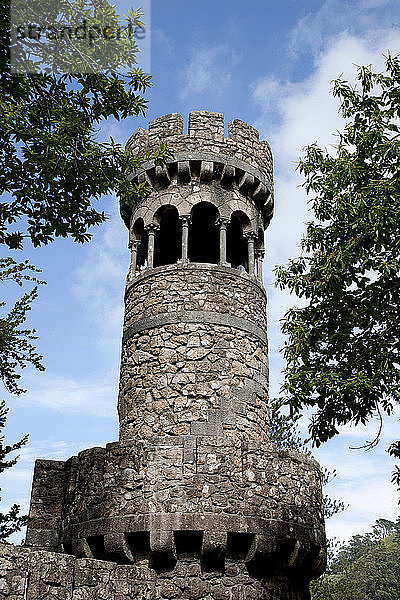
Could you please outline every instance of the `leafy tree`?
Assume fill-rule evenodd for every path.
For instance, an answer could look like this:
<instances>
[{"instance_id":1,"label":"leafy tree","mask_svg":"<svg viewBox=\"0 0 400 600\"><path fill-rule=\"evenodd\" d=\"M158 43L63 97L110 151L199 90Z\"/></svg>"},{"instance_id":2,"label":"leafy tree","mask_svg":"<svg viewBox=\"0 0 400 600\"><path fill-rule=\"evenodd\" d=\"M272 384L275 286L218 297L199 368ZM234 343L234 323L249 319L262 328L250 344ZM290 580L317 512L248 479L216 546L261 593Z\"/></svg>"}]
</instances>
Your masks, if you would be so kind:
<instances>
[{"instance_id":1,"label":"leafy tree","mask_svg":"<svg viewBox=\"0 0 400 600\"><path fill-rule=\"evenodd\" d=\"M0 258L0 281L3 285L7 282L13 282L21 286L28 281L36 285L16 302L7 315L0 315L0 378L7 390L14 394L20 394L26 391L19 384L20 375L16 369L23 368L30 364L43 372L42 358L36 351L32 341L36 339L35 329L20 328L26 320L27 314L31 309L31 304L37 296L37 287L44 282L37 279L36 274L38 270L26 261L19 263L10 258ZM8 412L4 401L0 401L0 474L17 463L17 457L7 461L6 457L26 444L29 436L26 436L19 441L10 445L4 445L4 437L1 433L5 426ZM0 542L4 542L10 535L20 530L26 523L26 517L20 514L20 505L14 504L7 513L0 513ZM6 302L0 302L0 308L5 308Z\"/></svg>"},{"instance_id":2,"label":"leafy tree","mask_svg":"<svg viewBox=\"0 0 400 600\"><path fill-rule=\"evenodd\" d=\"M9 257L0 260L0 282L13 281L22 286L24 282L29 281L36 284L31 290L23 295L14 305L8 314L0 318L0 377L5 386L10 393L19 394L26 391L17 384L21 376L16 370L30 364L43 372L42 358L36 351L32 341L36 339L35 330L31 329L21 329L21 325L25 322L27 313L31 308L31 304L37 296L37 284L44 284L33 275L39 271L27 262L18 263ZM6 302L0 302L0 308L5 306Z\"/></svg>"},{"instance_id":3,"label":"leafy tree","mask_svg":"<svg viewBox=\"0 0 400 600\"><path fill-rule=\"evenodd\" d=\"M7 390L14 394L20 394L25 391L19 384L20 375L16 369L23 368L30 364L43 371L42 358L36 351L32 341L36 339L35 330L31 329L21 328L25 321L32 302L37 297L37 287L44 282L37 279L36 274L38 270L26 261L18 263L10 257L6 258L0 258L0 281L3 285L7 282L13 282L21 286L28 281L36 285L15 302L8 314L0 315L0 378ZM5 426L8 410L3 399L0 403L0 474L9 468L16 464L17 458L6 460L7 455L19 449L27 443L28 435L19 441L10 445L4 445L4 437L1 433ZM7 513L0 513L0 542L4 542L10 535L20 530L26 523L26 517L20 514L20 505L14 504ZM0 302L0 308L4 309L6 302Z\"/></svg>"},{"instance_id":4,"label":"leafy tree","mask_svg":"<svg viewBox=\"0 0 400 600\"><path fill-rule=\"evenodd\" d=\"M7 460L6 457L11 453L19 449L26 444L28 437L26 436L20 440L20 441L10 445L4 445L4 437L1 433L5 425L8 411L3 400L0 404L0 473L16 464L17 458ZM0 513L0 542L4 542L10 535L20 530L26 523L26 517L20 515L20 507L16 504L14 504L7 513Z\"/></svg>"},{"instance_id":5,"label":"leafy tree","mask_svg":"<svg viewBox=\"0 0 400 600\"><path fill-rule=\"evenodd\" d=\"M33 73L48 72L59 73L83 73L100 72L115 73L135 65L138 49L135 39L136 30L145 31L144 25L139 18L139 12L130 10L123 24L112 5L106 0L93 0L89 2L85 0L32 0L28 3L24 0L12 0L11 59L14 72Z\"/></svg>"},{"instance_id":6,"label":"leafy tree","mask_svg":"<svg viewBox=\"0 0 400 600\"><path fill-rule=\"evenodd\" d=\"M311 583L312 596L313 600L377 600L393 600L400 597L400 524L399 519L396 523L381 519L376 522L371 533L353 536L348 544L342 546L330 566L327 574L318 580Z\"/></svg>"},{"instance_id":7,"label":"leafy tree","mask_svg":"<svg viewBox=\"0 0 400 600\"><path fill-rule=\"evenodd\" d=\"M135 158L115 142L103 143L96 139L99 124L110 116L118 120L144 114L147 106L143 95L151 85L150 76L135 67L136 50L122 55L125 74L115 72L71 74L31 73L16 75L11 72L9 35L10 29L10 14L6 3L0 10L0 117L0 242L11 248L22 248L24 239L29 238L34 246L46 244L56 237L71 237L75 241L84 242L90 239L89 227L102 223L107 216L93 206L93 200L114 191L124 202L133 203L148 193L145 184L131 185L125 176L139 167L144 160L154 159L160 163L168 154L164 145L159 152ZM142 25L138 13L132 13L133 24ZM100 6L107 5L111 9L107 2L101 2Z\"/></svg>"},{"instance_id":8,"label":"leafy tree","mask_svg":"<svg viewBox=\"0 0 400 600\"><path fill-rule=\"evenodd\" d=\"M388 55L385 73L374 73L370 67L360 67L357 74L358 86L353 86L340 78L334 82L333 95L340 100L341 112L346 122L333 155L314 144L307 148L298 168L305 178L304 187L311 196L310 203L316 219L309 223L302 244L302 256L276 268L277 284L308 300L306 307L290 309L284 317L283 332L289 337L283 351L287 363L283 388L286 401L295 413L308 406L316 408L310 424L310 433L317 446L336 435L339 425L365 423L375 415L391 414L400 397L399 351L400 347L400 127L400 58ZM400 457L400 441L395 441L388 450L393 456ZM400 486L400 468L393 477ZM380 431L370 445L377 443Z\"/></svg>"}]
</instances>

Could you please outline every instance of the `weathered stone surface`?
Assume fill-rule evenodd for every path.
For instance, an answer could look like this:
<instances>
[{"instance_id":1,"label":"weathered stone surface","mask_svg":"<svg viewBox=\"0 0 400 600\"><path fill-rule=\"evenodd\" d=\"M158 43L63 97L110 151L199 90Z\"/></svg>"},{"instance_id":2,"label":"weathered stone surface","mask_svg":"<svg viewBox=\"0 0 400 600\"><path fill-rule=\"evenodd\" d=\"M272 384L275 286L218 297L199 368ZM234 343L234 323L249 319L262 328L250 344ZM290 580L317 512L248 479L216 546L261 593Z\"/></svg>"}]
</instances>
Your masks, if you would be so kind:
<instances>
[{"instance_id":1,"label":"weathered stone surface","mask_svg":"<svg viewBox=\"0 0 400 600\"><path fill-rule=\"evenodd\" d=\"M251 576L241 560L235 563L228 559L225 573L218 572L198 571L197 563L194 557L188 556L180 561L180 569L173 572L165 571L157 572L148 561L140 561L130 566L118 565L114 563L90 559L80 559L55 553L31 550L2 544L0 548L0 600L164 600L178 598L182 600L297 600L307 597L307 583L302 578L272 574L267 578Z\"/></svg>"},{"instance_id":2,"label":"weathered stone surface","mask_svg":"<svg viewBox=\"0 0 400 600\"><path fill-rule=\"evenodd\" d=\"M268 534L271 540L286 539L289 546L287 554L295 567L297 559L292 550L296 543L319 551L325 545L318 463L294 451L279 451L272 445L252 441L239 445L225 436L191 436L153 438L152 442L120 443L109 444L101 454L98 449L88 450L60 465L63 469L65 494L58 549L74 550L74 540L80 540L80 555L132 563L146 551L148 557L165 555L168 565L177 557L173 534L189 532L199 540L198 549L209 568L220 569L233 538L228 536L245 533L255 548L247 560L260 559L272 550L256 544L256 536ZM91 472L100 493L97 504L93 503ZM31 539L37 539L41 531L35 532L36 520L29 524ZM49 513L46 499L42 498L43 515ZM169 533L169 537L156 538L161 532ZM45 470L46 461L41 461L42 474ZM49 469L54 469L54 461L49 461ZM274 540L273 552L279 553ZM134 538L138 533L143 539ZM147 547L143 540L147 536Z\"/></svg>"},{"instance_id":3,"label":"weathered stone surface","mask_svg":"<svg viewBox=\"0 0 400 600\"><path fill-rule=\"evenodd\" d=\"M160 141L164 141L177 152L184 151L192 151L213 152L222 154L242 160L250 165L256 165L265 176L272 180L272 153L267 141L259 141L257 130L246 123L237 119L233 120L228 126L229 137L224 137L223 114L206 111L192 111L189 116L189 129L188 134L183 134L183 118L179 114L168 115L150 123L149 133L142 129L137 130L128 141L127 146L140 154L144 149L155 150Z\"/></svg>"},{"instance_id":4,"label":"weathered stone surface","mask_svg":"<svg viewBox=\"0 0 400 600\"><path fill-rule=\"evenodd\" d=\"M255 242L258 258L263 248L263 232L272 213L272 156L267 143L259 140L255 128L236 120L229 124L229 136L225 139L222 114L199 111L190 114L188 134L183 134L183 119L175 113L150 122L149 131L139 130L128 143L135 150L153 149L162 140L175 147L175 157L162 168L149 164L132 177L149 183L153 192L133 209L121 208L129 229L133 258L127 281L119 398L120 439L102 448L88 449L64 462L38 460L35 470L27 536L27 548L0 545L0 600L307 600L309 580L324 571L325 543L320 472L317 462L292 450L281 451L268 442L268 352L266 332L266 299L258 263L256 279L253 267ZM191 209L200 202L211 202L219 226L220 264L188 263ZM162 211L173 205L182 231L182 258L175 264L152 268ZM242 242L247 245L248 273L233 269L227 262L227 227L233 212L243 236L236 239L245 262ZM140 248L134 225L138 223L148 245L147 268L134 278Z\"/></svg>"},{"instance_id":5,"label":"weathered stone surface","mask_svg":"<svg viewBox=\"0 0 400 600\"><path fill-rule=\"evenodd\" d=\"M250 438L266 441L268 424L266 363L267 359L267 346L256 337L235 328L202 323L194 324L191 331L187 331L187 323L176 325L167 325L148 329L144 345L141 333L134 334L124 342L122 351L119 401L120 439L125 441L139 437L149 439L157 434L181 435L183 425L188 432L201 435L215 435L223 433L238 440ZM141 362L140 355L143 348L151 357L144 366ZM160 395L166 403L165 410L156 410ZM255 375L264 372L263 381L258 385L254 384ZM207 346L203 346L201 340L204 335L207 339ZM193 345L193 339L198 340L199 345Z\"/></svg>"},{"instance_id":6,"label":"weathered stone surface","mask_svg":"<svg viewBox=\"0 0 400 600\"><path fill-rule=\"evenodd\" d=\"M216 265L193 265L189 264L184 266L171 265L157 268L152 271L144 271L141 276L128 283L126 296L124 328L128 327L137 320L173 311L202 311L226 314L248 320L266 331L266 296L264 288L256 281L252 279L247 275L232 269L220 267Z\"/></svg>"}]
</instances>

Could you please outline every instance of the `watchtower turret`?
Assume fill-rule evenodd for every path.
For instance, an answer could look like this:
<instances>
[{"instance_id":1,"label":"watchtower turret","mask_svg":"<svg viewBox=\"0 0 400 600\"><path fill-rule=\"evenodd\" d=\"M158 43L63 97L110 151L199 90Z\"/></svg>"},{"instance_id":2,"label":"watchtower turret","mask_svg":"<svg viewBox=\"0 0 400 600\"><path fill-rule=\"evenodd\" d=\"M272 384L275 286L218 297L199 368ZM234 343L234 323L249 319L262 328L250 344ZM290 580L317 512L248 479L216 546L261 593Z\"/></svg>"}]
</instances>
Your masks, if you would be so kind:
<instances>
[{"instance_id":1,"label":"watchtower turret","mask_svg":"<svg viewBox=\"0 0 400 600\"><path fill-rule=\"evenodd\" d=\"M128 140L128 147L139 153L153 150L163 141L175 150L174 158L160 168L149 162L140 172L131 175L132 182L147 181L152 190L150 196L133 208L121 205L121 215L129 228L132 259L127 284L119 405L121 440L158 435L197 435L206 432L225 436L239 443L247 439L267 440L268 419L267 410L268 373L266 314L266 297L262 282L262 261L264 253L264 230L271 218L273 209L272 156L268 144L258 140L258 132L248 125L236 120L229 125L229 137L225 138L223 115L203 111L190 113L188 134L183 134L183 118L175 113L150 122L149 131L139 130Z\"/></svg>"},{"instance_id":2,"label":"watchtower turret","mask_svg":"<svg viewBox=\"0 0 400 600\"><path fill-rule=\"evenodd\" d=\"M254 128L235 119L224 136L223 114L200 111L190 113L188 133L183 133L183 118L175 113L152 121L148 131L140 129L127 142L135 153L154 149L164 141L174 150L174 157L161 167L149 162L129 177L132 182L148 181L151 193L132 208L122 203L120 212L129 230L131 262L127 279L118 408L120 424L120 441L85 451L65 462L37 461L26 544L34 548L125 565L125 571L114 571L115 589L108 597L115 600L128 574L134 589L129 598L204 600L241 599L300 600L309 598L308 582L324 570L325 540L319 467L315 461L293 450L278 450L268 439L268 358L265 291L262 282L262 260L264 253L264 234L273 213L272 155L269 147ZM92 598L103 598L101 569L90 562Z\"/></svg>"}]
</instances>

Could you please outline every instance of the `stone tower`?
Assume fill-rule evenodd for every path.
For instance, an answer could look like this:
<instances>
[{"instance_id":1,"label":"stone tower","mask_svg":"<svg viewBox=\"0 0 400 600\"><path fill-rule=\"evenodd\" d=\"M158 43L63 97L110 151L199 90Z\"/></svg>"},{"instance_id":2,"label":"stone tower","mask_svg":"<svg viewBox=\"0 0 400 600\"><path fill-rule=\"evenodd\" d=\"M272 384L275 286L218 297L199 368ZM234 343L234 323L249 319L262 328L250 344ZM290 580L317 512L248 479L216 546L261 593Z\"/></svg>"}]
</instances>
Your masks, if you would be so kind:
<instances>
[{"instance_id":1,"label":"stone tower","mask_svg":"<svg viewBox=\"0 0 400 600\"><path fill-rule=\"evenodd\" d=\"M265 291L262 282L263 237L273 212L272 155L267 141L259 141L258 131L237 119L229 124L226 138L222 114L199 111L190 113L188 133L183 133L183 118L176 113L151 121L148 131L139 128L127 144L135 152L151 151L164 141L174 150L174 158L161 168L150 161L130 177L132 182L148 182L152 193L133 208L121 205L121 215L128 228L132 260L127 278L118 409L120 425L120 441L84 451L65 462L36 461L26 545L33 550L21 550L17 563L30 574L27 599L154 600L300 600L309 598L308 583L324 570L325 542L319 467L313 460L292 450L279 450L268 441L268 360Z\"/></svg>"}]
</instances>

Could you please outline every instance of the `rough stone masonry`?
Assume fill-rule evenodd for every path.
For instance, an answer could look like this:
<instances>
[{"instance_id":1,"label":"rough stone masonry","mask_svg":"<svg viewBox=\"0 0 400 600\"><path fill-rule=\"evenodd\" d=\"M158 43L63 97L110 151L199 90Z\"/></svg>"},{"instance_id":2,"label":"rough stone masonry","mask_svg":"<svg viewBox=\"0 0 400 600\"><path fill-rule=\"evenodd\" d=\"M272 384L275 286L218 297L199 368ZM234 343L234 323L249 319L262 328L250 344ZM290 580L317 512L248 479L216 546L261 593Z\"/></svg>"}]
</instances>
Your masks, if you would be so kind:
<instances>
[{"instance_id":1,"label":"rough stone masonry","mask_svg":"<svg viewBox=\"0 0 400 600\"><path fill-rule=\"evenodd\" d=\"M309 580L320 575L325 565L325 538L319 465L315 461L293 450L278 450L268 439L268 358L265 291L262 282L264 234L273 213L272 155L268 143L260 140L256 129L236 119L230 124L225 138L223 114L198 111L190 113L188 132L183 134L183 118L176 113L151 121L148 131L140 129L128 140L128 147L140 154L166 142L174 151L174 157L161 167L149 162L129 177L132 183L148 182L149 196L133 207L121 204L121 215L128 228L131 263L127 279L118 408L120 427L120 441L84 451L64 462L43 460L36 462L25 548L2 545L0 556L0 598L10 600L164 600L308 600Z\"/></svg>"}]
</instances>

